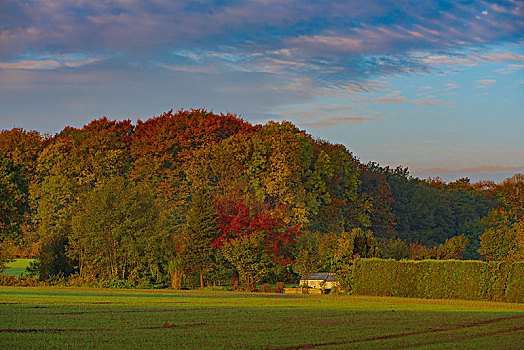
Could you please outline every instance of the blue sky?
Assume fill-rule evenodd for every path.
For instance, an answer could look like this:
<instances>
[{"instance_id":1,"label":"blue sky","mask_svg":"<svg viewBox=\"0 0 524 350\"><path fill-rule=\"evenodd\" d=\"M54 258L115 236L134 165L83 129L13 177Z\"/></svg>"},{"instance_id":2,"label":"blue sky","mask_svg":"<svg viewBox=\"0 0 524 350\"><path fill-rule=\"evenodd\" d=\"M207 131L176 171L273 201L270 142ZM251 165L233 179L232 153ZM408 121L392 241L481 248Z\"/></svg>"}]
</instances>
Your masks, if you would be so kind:
<instances>
[{"instance_id":1,"label":"blue sky","mask_svg":"<svg viewBox=\"0 0 524 350\"><path fill-rule=\"evenodd\" d=\"M306 1L275 1L67 0L2 0L0 4L0 130L17 126L54 134L68 125L80 127L91 120L105 115L113 119L146 119L171 109L201 108L238 114L252 123L263 123L269 120L290 120L314 136L345 145L364 162L376 161L383 165L409 167L411 174L425 178L439 176L448 181L467 175L473 180L487 179L500 180L524 169L524 1Z\"/></svg>"}]
</instances>

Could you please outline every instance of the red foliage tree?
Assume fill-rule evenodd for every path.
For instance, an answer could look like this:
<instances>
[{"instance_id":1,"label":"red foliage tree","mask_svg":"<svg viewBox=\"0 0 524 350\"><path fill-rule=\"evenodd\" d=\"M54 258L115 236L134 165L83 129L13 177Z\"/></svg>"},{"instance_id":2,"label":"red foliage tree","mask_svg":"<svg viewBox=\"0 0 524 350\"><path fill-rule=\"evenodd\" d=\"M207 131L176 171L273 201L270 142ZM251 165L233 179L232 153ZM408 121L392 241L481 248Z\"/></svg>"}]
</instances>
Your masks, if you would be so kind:
<instances>
[{"instance_id":1,"label":"red foliage tree","mask_svg":"<svg viewBox=\"0 0 524 350\"><path fill-rule=\"evenodd\" d=\"M285 222L284 207L269 211L262 205L252 200L246 201L231 199L222 199L217 201L216 205L219 219L219 226L221 234L213 243L219 250L225 242L229 242L243 236L257 234L261 234L264 238L265 246L260 248L267 251L275 263L281 264L285 265L291 263L291 247L295 243L295 239L300 233L300 225L291 225Z\"/></svg>"}]
</instances>

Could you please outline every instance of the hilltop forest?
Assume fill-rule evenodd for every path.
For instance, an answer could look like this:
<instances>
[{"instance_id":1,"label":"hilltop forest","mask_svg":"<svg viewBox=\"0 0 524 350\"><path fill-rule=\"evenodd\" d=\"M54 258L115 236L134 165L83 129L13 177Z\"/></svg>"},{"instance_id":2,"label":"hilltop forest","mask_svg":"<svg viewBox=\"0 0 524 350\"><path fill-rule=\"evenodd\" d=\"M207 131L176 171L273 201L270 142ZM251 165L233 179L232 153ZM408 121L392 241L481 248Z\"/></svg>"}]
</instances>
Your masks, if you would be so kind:
<instances>
[{"instance_id":1,"label":"hilltop forest","mask_svg":"<svg viewBox=\"0 0 524 350\"><path fill-rule=\"evenodd\" d=\"M499 184L487 181L472 184L467 177L448 184L438 179L423 180L411 176L406 168L387 168L375 163L362 164L345 146L315 139L289 122L269 122L264 125L253 125L234 115L219 115L203 110L180 110L137 122L96 119L80 129L67 127L53 137L19 128L0 131L0 266L16 257L36 257L32 270L40 279L73 278L86 284L103 281L124 281L170 285L176 288L240 282L245 289L253 290L259 282L290 281L314 271L336 271L357 257L380 257L398 259L447 259L524 260L524 175L516 175Z\"/></svg>"}]
</instances>

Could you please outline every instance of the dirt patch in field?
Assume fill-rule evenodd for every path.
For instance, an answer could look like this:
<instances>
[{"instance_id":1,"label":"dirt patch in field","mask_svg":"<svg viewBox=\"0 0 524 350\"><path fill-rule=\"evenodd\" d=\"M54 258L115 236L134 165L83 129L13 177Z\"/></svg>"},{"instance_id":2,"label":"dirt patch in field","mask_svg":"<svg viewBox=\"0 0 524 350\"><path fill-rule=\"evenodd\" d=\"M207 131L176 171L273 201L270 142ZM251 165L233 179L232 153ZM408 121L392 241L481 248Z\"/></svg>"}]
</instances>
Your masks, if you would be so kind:
<instances>
[{"instance_id":1,"label":"dirt patch in field","mask_svg":"<svg viewBox=\"0 0 524 350\"><path fill-rule=\"evenodd\" d=\"M493 336L501 334L517 332L522 332L524 329L521 325L520 327L514 327L509 329L497 330L488 332L484 332L481 334L464 336L462 337L453 337L453 342L462 342L466 340L477 338L482 338L490 336ZM394 347L398 349L407 348L413 348L417 347L433 345L438 344L444 344L448 342L441 341L435 341L411 344L403 346L401 345Z\"/></svg>"},{"instance_id":2,"label":"dirt patch in field","mask_svg":"<svg viewBox=\"0 0 524 350\"><path fill-rule=\"evenodd\" d=\"M109 314L132 313L156 313L171 312L186 311L190 311L197 310L197 308L186 308L182 309L158 309L136 310L125 310L117 311L111 310L89 311L81 311L59 312L55 312L41 313L38 315L70 315L93 314Z\"/></svg>"},{"instance_id":3,"label":"dirt patch in field","mask_svg":"<svg viewBox=\"0 0 524 350\"><path fill-rule=\"evenodd\" d=\"M139 327L135 329L160 329L179 328L190 328L198 326L202 326L206 325L206 323L200 322L196 323L190 324L172 324L166 323L162 325L158 326L155 326Z\"/></svg>"},{"instance_id":4,"label":"dirt patch in field","mask_svg":"<svg viewBox=\"0 0 524 350\"><path fill-rule=\"evenodd\" d=\"M53 328L49 329L18 329L14 328L16 329L0 329L0 333L52 333L73 332L98 331L106 330L107 329L101 328L79 329L57 329Z\"/></svg>"},{"instance_id":5,"label":"dirt patch in field","mask_svg":"<svg viewBox=\"0 0 524 350\"><path fill-rule=\"evenodd\" d=\"M319 347L342 345L348 344L392 339L405 337L415 335L435 333L468 328L485 325L486 324L491 324L503 321L524 318L524 315L516 315L475 322L474 322L442 328L431 329L413 332L406 332L375 337L360 339L355 339L343 341L308 344L278 348L284 350L307 349ZM509 330L502 330L496 332L501 333L524 330L524 326L520 326ZM464 338L468 339L469 337Z\"/></svg>"},{"instance_id":6,"label":"dirt patch in field","mask_svg":"<svg viewBox=\"0 0 524 350\"><path fill-rule=\"evenodd\" d=\"M0 333L52 333L75 332L82 332L105 331L111 331L111 328L89 328L85 329L81 328L65 328L67 329L55 328L40 329L30 328L7 328L5 329L0 329ZM183 329L206 325L206 323L201 322L190 324L171 324L167 322L158 326L153 326L137 327L133 329L170 329L179 328Z\"/></svg>"}]
</instances>

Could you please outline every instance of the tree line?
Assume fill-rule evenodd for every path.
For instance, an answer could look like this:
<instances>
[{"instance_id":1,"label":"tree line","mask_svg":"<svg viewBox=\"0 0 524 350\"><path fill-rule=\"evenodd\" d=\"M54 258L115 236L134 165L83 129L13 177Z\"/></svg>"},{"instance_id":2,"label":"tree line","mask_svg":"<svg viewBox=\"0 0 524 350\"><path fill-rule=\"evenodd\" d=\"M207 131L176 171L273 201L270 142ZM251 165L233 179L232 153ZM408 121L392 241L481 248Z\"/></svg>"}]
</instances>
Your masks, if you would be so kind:
<instances>
[{"instance_id":1,"label":"tree line","mask_svg":"<svg viewBox=\"0 0 524 350\"><path fill-rule=\"evenodd\" d=\"M252 291L260 281L290 280L317 270L338 271L357 257L382 257L398 259L453 259L522 260L523 249L524 175L516 175L500 184L489 182L472 183L466 178L448 184L438 179L422 180L409 175L408 169L383 167L375 163L364 164L344 146L316 139L289 122L269 122L263 125L253 125L232 114L216 114L203 110L180 110L137 122L96 119L81 128L67 127L54 136L17 128L0 131L0 266L15 256L38 257L34 269L41 279L72 276L88 283L105 280L150 281L169 284L178 289L184 284L238 283Z\"/></svg>"}]
</instances>

